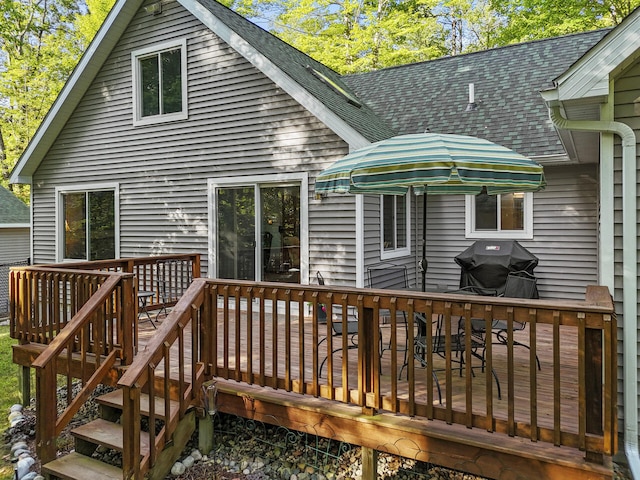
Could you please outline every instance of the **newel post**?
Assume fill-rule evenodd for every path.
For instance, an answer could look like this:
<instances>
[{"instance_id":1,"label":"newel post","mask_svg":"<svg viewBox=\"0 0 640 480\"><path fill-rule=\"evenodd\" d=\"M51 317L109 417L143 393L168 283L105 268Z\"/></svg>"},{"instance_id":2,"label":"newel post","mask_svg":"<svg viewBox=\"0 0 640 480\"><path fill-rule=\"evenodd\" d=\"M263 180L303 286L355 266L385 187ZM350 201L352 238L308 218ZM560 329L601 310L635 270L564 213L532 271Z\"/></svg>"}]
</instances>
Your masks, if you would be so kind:
<instances>
[{"instance_id":1,"label":"newel post","mask_svg":"<svg viewBox=\"0 0 640 480\"><path fill-rule=\"evenodd\" d=\"M363 297L358 298L360 316L358 323L358 339L359 401L365 415L375 415L376 409L379 405L379 370L378 335L379 329L378 318L374 313L374 308L363 308ZM377 476L377 460L378 454L376 450L370 447L362 446L362 480L375 480ZM369 404L367 399L369 393L373 393L373 405Z\"/></svg>"},{"instance_id":2,"label":"newel post","mask_svg":"<svg viewBox=\"0 0 640 480\"><path fill-rule=\"evenodd\" d=\"M584 339L584 344L578 347L584 349L585 369L584 388L586 412L585 419L585 431L587 436L592 435L600 437L604 435L604 416L609 413L603 411L603 394L606 387L603 383L603 329L585 326ZM605 287L587 286L586 303L590 305L596 305L610 307L613 313L613 306L609 290ZM602 453L590 451L586 445L585 460L596 463L602 464L604 460ZM607 362L612 360L607 358Z\"/></svg>"},{"instance_id":3,"label":"newel post","mask_svg":"<svg viewBox=\"0 0 640 480\"><path fill-rule=\"evenodd\" d=\"M120 327L122 334L122 360L125 365L131 364L137 348L137 302L134 285L134 277L131 275L122 279L122 308L120 322Z\"/></svg>"},{"instance_id":4,"label":"newel post","mask_svg":"<svg viewBox=\"0 0 640 480\"><path fill-rule=\"evenodd\" d=\"M42 464L55 460L57 455L56 433L57 419L57 396L56 373L55 368L56 364L55 359L42 367L36 367L36 444L38 455Z\"/></svg>"},{"instance_id":5,"label":"newel post","mask_svg":"<svg viewBox=\"0 0 640 480\"><path fill-rule=\"evenodd\" d=\"M358 374L359 405L363 407L367 407L367 394L373 392L375 369L374 371L375 361L377 354L377 347L376 336L374 330L374 313L372 308L365 308L361 306L358 311L362 312L358 322ZM359 298L359 303L362 303L362 298Z\"/></svg>"}]
</instances>

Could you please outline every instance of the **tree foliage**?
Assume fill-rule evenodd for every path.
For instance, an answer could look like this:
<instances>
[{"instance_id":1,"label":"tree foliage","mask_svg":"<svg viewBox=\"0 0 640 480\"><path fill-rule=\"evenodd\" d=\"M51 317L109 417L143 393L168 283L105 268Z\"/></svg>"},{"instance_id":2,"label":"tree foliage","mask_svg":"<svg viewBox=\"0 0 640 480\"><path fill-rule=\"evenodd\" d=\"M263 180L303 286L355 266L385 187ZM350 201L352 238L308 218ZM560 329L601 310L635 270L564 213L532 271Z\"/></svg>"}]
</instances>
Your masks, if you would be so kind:
<instances>
[{"instance_id":1,"label":"tree foliage","mask_svg":"<svg viewBox=\"0 0 640 480\"><path fill-rule=\"evenodd\" d=\"M114 0L90 0L80 3L75 0L0 0L0 61L0 172L1 184L6 185L11 170L30 140L106 15ZM10 186L20 196L25 197L29 194L25 189Z\"/></svg>"},{"instance_id":2,"label":"tree foliage","mask_svg":"<svg viewBox=\"0 0 640 480\"><path fill-rule=\"evenodd\" d=\"M510 43L527 41L585 31L617 25L635 8L640 4L639 0L573 0L569 2L562 0L491 0L495 13L503 19L503 25L497 30L496 42L502 45Z\"/></svg>"},{"instance_id":3,"label":"tree foliage","mask_svg":"<svg viewBox=\"0 0 640 480\"><path fill-rule=\"evenodd\" d=\"M616 25L640 4L639 0L275 0L221 0L228 6L339 73L356 73L515 43ZM115 0L0 0L0 173L0 184L6 185L9 174L113 4Z\"/></svg>"},{"instance_id":4,"label":"tree foliage","mask_svg":"<svg viewBox=\"0 0 640 480\"><path fill-rule=\"evenodd\" d=\"M515 43L616 25L639 4L639 0L363 0L226 0L226 4L243 15L252 19L297 48L341 73L360 72L479 50Z\"/></svg>"}]
</instances>

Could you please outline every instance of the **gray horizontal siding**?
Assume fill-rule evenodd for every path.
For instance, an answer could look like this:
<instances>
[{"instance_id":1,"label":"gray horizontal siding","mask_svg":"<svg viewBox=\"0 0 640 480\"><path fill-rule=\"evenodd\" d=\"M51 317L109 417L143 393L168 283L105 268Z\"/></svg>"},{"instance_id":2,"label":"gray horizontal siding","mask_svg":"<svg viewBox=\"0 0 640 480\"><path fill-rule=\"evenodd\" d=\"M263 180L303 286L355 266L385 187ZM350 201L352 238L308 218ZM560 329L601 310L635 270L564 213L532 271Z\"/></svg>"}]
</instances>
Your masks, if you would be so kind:
<instances>
[{"instance_id":1,"label":"gray horizontal siding","mask_svg":"<svg viewBox=\"0 0 640 480\"><path fill-rule=\"evenodd\" d=\"M167 4L160 18L140 13L133 20L34 176L34 191L35 259L39 262L54 260L54 186L118 181L120 188L120 255L124 257L175 252L200 252L206 272L209 230L207 179L241 176L307 171L312 179L316 173L347 153L348 149L343 141L177 4ZM131 51L179 38L187 38L189 118L184 121L133 127L132 107ZM309 236L311 275L319 268L336 272L329 277L337 283L355 283L355 226L354 197L346 196L315 200L311 180L309 204Z\"/></svg>"},{"instance_id":2,"label":"gray horizontal siding","mask_svg":"<svg viewBox=\"0 0 640 480\"><path fill-rule=\"evenodd\" d=\"M19 261L23 261L30 258L30 228L12 228L0 228L0 265Z\"/></svg>"},{"instance_id":3,"label":"gray horizontal siding","mask_svg":"<svg viewBox=\"0 0 640 480\"><path fill-rule=\"evenodd\" d=\"M540 259L536 269L541 297L583 300L587 285L597 284L597 197L596 166L573 167L549 167L544 170L548 184L545 190L534 194L534 239L518 241ZM475 241L465 238L465 198L461 195L428 196L427 211L427 240L426 245L428 264L427 289L454 289L459 286L460 268L455 262L455 257ZM377 197L369 197L366 212L368 224L365 230L365 247L367 264L380 262L379 231L379 201ZM421 256L421 199L415 201L418 208L418 218L412 240L414 259L397 259L390 263L408 265L411 284L420 285L420 275L411 268ZM415 208L412 212L412 223L415 218Z\"/></svg>"}]
</instances>

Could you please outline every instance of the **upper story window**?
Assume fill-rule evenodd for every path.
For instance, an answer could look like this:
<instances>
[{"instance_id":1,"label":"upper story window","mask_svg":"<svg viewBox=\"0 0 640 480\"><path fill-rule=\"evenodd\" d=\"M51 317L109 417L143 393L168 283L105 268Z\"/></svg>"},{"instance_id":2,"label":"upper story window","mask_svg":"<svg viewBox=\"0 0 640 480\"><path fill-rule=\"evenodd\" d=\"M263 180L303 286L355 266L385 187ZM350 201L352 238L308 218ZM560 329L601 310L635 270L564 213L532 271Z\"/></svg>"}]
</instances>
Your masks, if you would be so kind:
<instances>
[{"instance_id":1,"label":"upper story window","mask_svg":"<svg viewBox=\"0 0 640 480\"><path fill-rule=\"evenodd\" d=\"M381 195L381 258L385 259L408 255L409 253L409 215L410 207L408 195Z\"/></svg>"},{"instance_id":2,"label":"upper story window","mask_svg":"<svg viewBox=\"0 0 640 480\"><path fill-rule=\"evenodd\" d=\"M58 217L57 228L58 232L59 256L60 260L100 260L117 258L118 247L117 188L113 186L97 186L93 188L59 188L57 197L58 201Z\"/></svg>"},{"instance_id":3,"label":"upper story window","mask_svg":"<svg viewBox=\"0 0 640 480\"><path fill-rule=\"evenodd\" d=\"M136 125L187 119L186 44L186 40L168 43L132 52L133 71L134 123Z\"/></svg>"},{"instance_id":4,"label":"upper story window","mask_svg":"<svg viewBox=\"0 0 640 480\"><path fill-rule=\"evenodd\" d=\"M479 239L490 238L529 239L533 237L533 198L532 193L514 193L495 195L488 195L484 192L474 196L466 196L466 237Z\"/></svg>"}]
</instances>

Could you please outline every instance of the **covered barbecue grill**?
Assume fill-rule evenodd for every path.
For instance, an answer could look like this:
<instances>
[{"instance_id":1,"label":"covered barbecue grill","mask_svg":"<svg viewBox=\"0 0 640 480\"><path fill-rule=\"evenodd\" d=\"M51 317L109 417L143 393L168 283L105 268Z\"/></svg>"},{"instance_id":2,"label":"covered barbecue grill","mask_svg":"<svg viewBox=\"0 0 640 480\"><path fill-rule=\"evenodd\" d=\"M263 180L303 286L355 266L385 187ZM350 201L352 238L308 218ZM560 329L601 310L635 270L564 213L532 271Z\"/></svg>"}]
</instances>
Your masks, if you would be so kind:
<instances>
[{"instance_id":1,"label":"covered barbecue grill","mask_svg":"<svg viewBox=\"0 0 640 480\"><path fill-rule=\"evenodd\" d=\"M461 267L460 288L471 287L496 291L497 295L503 295L508 275L513 272L526 272L533 277L533 271L538 263L538 258L514 240L484 240L477 241L464 251L455 257L455 261ZM537 289L532 297L537 298Z\"/></svg>"}]
</instances>

